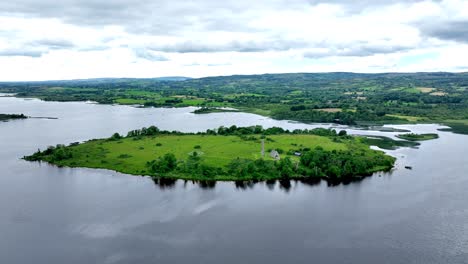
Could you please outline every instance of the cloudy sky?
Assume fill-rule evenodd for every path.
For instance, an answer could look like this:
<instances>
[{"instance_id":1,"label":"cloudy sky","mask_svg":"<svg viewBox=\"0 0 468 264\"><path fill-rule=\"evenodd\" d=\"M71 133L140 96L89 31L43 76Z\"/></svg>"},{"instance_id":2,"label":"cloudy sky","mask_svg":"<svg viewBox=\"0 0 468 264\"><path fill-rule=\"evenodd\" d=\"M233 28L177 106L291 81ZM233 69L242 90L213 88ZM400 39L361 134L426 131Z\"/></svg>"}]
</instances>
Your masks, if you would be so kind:
<instances>
[{"instance_id":1,"label":"cloudy sky","mask_svg":"<svg viewBox=\"0 0 468 264\"><path fill-rule=\"evenodd\" d=\"M0 80L34 80L115 77L204 76L261 73L351 71L358 72L468 71L468 0L445 0L441 1L395 0L326 1L316 0L201 0L193 1L158 0L15 0L0 2Z\"/></svg>"}]
</instances>

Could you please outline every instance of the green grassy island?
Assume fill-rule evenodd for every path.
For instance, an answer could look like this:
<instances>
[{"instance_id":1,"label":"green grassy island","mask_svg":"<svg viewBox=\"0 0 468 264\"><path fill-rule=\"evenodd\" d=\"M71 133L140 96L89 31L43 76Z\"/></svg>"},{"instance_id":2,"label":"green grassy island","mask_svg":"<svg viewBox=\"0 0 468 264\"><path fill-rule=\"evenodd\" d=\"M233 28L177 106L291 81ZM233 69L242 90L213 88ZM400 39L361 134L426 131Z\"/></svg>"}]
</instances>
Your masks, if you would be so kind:
<instances>
[{"instance_id":1,"label":"green grassy island","mask_svg":"<svg viewBox=\"0 0 468 264\"><path fill-rule=\"evenodd\" d=\"M0 121L6 121L16 119L24 119L29 118L23 114L0 114Z\"/></svg>"},{"instance_id":2,"label":"green grassy island","mask_svg":"<svg viewBox=\"0 0 468 264\"><path fill-rule=\"evenodd\" d=\"M396 159L380 151L370 149L364 138L350 136L344 131L337 132L329 129L298 130L290 131L275 127L264 129L260 126L246 127L222 127L201 133L187 133L162 131L152 125L152 127L131 131L124 137L116 133L108 139L96 139L81 143L73 143L68 146L58 145L25 157L29 161L45 161L60 166L96 168L108 169L129 174L151 176L155 178L165 178L210 181L237 181L252 180L256 181L280 179L316 180L321 178L340 181L356 179L380 171L389 171L393 166Z\"/></svg>"},{"instance_id":3,"label":"green grassy island","mask_svg":"<svg viewBox=\"0 0 468 264\"><path fill-rule=\"evenodd\" d=\"M398 138L410 141L420 141L436 139L439 137L438 134L433 133L423 134L418 134L411 133L407 134L397 135Z\"/></svg>"}]
</instances>

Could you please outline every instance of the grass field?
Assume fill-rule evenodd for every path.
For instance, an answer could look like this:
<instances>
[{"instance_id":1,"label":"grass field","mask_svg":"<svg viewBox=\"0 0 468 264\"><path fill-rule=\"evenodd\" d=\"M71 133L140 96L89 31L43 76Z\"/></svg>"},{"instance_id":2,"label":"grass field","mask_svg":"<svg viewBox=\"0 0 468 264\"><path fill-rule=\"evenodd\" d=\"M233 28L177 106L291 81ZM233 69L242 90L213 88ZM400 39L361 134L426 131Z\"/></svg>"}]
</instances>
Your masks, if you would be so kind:
<instances>
[{"instance_id":1,"label":"grass field","mask_svg":"<svg viewBox=\"0 0 468 264\"><path fill-rule=\"evenodd\" d=\"M318 111L326 112L331 113L342 112L342 109L340 108L324 108L320 109L315 109Z\"/></svg>"},{"instance_id":2,"label":"grass field","mask_svg":"<svg viewBox=\"0 0 468 264\"><path fill-rule=\"evenodd\" d=\"M435 88L423 87L417 87L419 88L415 88L417 89L423 93L430 93L436 90Z\"/></svg>"},{"instance_id":3,"label":"grass field","mask_svg":"<svg viewBox=\"0 0 468 264\"><path fill-rule=\"evenodd\" d=\"M428 118L414 116L400 115L396 115L388 114L385 116L400 118L400 119L404 119L410 122L426 121L427 119Z\"/></svg>"},{"instance_id":4,"label":"grass field","mask_svg":"<svg viewBox=\"0 0 468 264\"><path fill-rule=\"evenodd\" d=\"M173 153L177 159L183 160L187 158L193 151L197 151L207 165L214 166L225 166L233 159L237 158L250 159L257 159L261 157L261 146L260 139L254 140L244 140L237 136L210 136L188 135L163 135L155 137L148 137L138 140L134 140L130 138L123 139L119 141L107 141L101 140L95 141L91 141L73 148L75 158L62 165L72 165L98 167L102 166L101 160L105 160L104 167L109 167L105 164L112 164L117 165L116 170L123 171L130 167L135 168L139 171L144 169L146 162L157 158L167 153ZM281 149L285 151L292 149L304 147L312 148L317 146L321 146L326 150L345 150L349 147L344 143L339 143L333 142L330 138L311 135L275 135L267 137L274 142L265 141L265 150L274 149ZM118 157L126 154L130 156L124 159ZM265 159L272 159L268 154ZM195 150L195 146L201 147ZM77 164L70 164L74 162Z\"/></svg>"}]
</instances>

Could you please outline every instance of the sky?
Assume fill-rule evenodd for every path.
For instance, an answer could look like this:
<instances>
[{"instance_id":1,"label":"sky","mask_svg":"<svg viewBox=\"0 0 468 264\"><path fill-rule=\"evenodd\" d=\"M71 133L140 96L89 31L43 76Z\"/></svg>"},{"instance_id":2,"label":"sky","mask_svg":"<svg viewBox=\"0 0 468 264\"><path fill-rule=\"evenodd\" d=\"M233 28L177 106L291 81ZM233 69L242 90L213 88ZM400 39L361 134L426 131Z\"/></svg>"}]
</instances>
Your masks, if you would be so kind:
<instances>
[{"instance_id":1,"label":"sky","mask_svg":"<svg viewBox=\"0 0 468 264\"><path fill-rule=\"evenodd\" d=\"M111 77L145 77L177 76L198 77L225 75L300 72L372 72L468 71L468 0L443 0L439 1L397 0L324 1L316 0L203 0L192 1L159 0L16 0L0 2L0 81L54 80Z\"/></svg>"}]
</instances>

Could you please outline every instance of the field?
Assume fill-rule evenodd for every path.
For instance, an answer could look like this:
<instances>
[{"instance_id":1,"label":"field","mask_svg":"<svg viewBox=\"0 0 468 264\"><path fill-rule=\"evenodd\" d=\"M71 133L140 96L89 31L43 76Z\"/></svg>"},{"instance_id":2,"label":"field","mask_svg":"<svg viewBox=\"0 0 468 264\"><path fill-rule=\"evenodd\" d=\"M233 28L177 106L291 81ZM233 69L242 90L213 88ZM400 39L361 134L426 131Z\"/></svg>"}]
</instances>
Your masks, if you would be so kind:
<instances>
[{"instance_id":1,"label":"field","mask_svg":"<svg viewBox=\"0 0 468 264\"><path fill-rule=\"evenodd\" d=\"M335 113L344 111L340 108L323 108L321 109L317 109L317 111L327 112L330 113Z\"/></svg>"},{"instance_id":2,"label":"field","mask_svg":"<svg viewBox=\"0 0 468 264\"><path fill-rule=\"evenodd\" d=\"M113 164L117 166L119 171L123 171L130 166L138 170L144 170L146 161L150 161L170 152L174 154L177 159L185 159L196 150L207 165L214 166L225 166L233 159L237 158L250 159L257 159L261 157L261 145L260 140L257 136L255 140L244 140L237 136L210 136L188 135L162 135L155 137L148 137L138 140L134 140L130 138L123 139L119 141L91 141L85 144L75 147L73 152L78 153L73 160L78 166L87 165L93 165L90 167L98 167L102 166L103 153L108 153L104 156L107 164ZM265 150L267 153L269 149L281 149L285 151L300 147L306 147L313 148L317 146L321 146L326 150L344 150L348 149L347 144L333 142L330 138L313 135L275 135L267 137L272 141L265 141ZM131 156L123 159L118 157L126 154ZM273 160L266 152L265 159ZM201 147L195 150L195 146Z\"/></svg>"},{"instance_id":3,"label":"field","mask_svg":"<svg viewBox=\"0 0 468 264\"><path fill-rule=\"evenodd\" d=\"M436 90L435 88L422 87L418 87L420 88L416 88L423 93L430 93Z\"/></svg>"},{"instance_id":4,"label":"field","mask_svg":"<svg viewBox=\"0 0 468 264\"><path fill-rule=\"evenodd\" d=\"M399 118L397 119L407 120L409 122L420 122L427 121L427 118L414 116L399 115L395 115L387 114L387 116L392 117Z\"/></svg>"}]
</instances>

